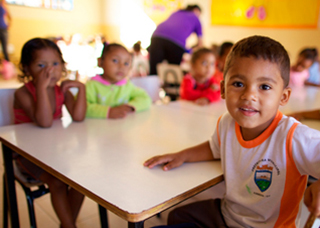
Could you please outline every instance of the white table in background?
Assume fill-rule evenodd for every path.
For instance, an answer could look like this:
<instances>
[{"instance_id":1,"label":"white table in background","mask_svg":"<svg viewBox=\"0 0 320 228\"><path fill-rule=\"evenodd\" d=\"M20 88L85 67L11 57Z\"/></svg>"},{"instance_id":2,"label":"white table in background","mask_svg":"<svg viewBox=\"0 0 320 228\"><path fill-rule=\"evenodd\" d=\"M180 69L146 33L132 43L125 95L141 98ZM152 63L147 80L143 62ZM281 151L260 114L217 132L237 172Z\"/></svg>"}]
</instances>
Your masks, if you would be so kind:
<instances>
[{"instance_id":1,"label":"white table in background","mask_svg":"<svg viewBox=\"0 0 320 228\"><path fill-rule=\"evenodd\" d=\"M217 117L188 111L183 109L175 109L164 106L152 106L149 111L133 114L124 119L116 120L87 119L80 123L71 123L69 118L55 121L50 129L43 129L31 124L25 124L2 127L0 129L0 139L2 143L6 172L9 177L10 194L13 227L20 225L13 221L18 215L16 208L14 183L12 179L11 160L11 151L14 151L25 157L95 201L100 205L128 221L128 227L143 227L143 221L177 204L218 183L223 179L221 167L219 161L204 162L185 164L177 169L165 173L159 166L152 169L143 167L143 162L152 156L179 150L208 140L215 128Z\"/></svg>"}]
</instances>

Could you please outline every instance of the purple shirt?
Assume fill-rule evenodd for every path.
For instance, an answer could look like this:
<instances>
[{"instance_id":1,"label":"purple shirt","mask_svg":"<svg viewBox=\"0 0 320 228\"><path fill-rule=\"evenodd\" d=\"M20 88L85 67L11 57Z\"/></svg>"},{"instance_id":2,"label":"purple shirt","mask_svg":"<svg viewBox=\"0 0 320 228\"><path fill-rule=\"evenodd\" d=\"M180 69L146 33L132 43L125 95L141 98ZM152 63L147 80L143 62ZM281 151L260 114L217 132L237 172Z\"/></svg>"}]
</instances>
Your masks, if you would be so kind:
<instances>
[{"instance_id":1,"label":"purple shirt","mask_svg":"<svg viewBox=\"0 0 320 228\"><path fill-rule=\"evenodd\" d=\"M158 25L152 36L153 37L159 37L167 39L171 41L184 48L185 48L186 39L194 32L196 33L198 37L202 37L202 29L201 24L198 17L191 11L180 10L174 13L165 21Z\"/></svg>"},{"instance_id":2,"label":"purple shirt","mask_svg":"<svg viewBox=\"0 0 320 228\"><path fill-rule=\"evenodd\" d=\"M0 29L7 29L7 24L5 22L4 16L6 13L6 12L2 5L0 3Z\"/></svg>"}]
</instances>

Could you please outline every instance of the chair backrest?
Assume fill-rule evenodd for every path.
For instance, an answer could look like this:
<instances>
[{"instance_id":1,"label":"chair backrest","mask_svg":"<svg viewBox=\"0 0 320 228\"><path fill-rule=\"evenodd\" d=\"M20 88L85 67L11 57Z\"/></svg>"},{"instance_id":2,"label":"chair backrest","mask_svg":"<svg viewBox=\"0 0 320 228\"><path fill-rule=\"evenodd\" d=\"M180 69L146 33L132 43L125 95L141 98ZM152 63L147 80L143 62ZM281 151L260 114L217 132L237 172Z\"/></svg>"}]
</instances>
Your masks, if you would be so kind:
<instances>
[{"instance_id":1,"label":"chair backrest","mask_svg":"<svg viewBox=\"0 0 320 228\"><path fill-rule=\"evenodd\" d=\"M0 126L11 125L9 124L14 124L14 123L13 104L15 88L9 88L11 89L5 88L7 89L0 89Z\"/></svg>"},{"instance_id":2,"label":"chair backrest","mask_svg":"<svg viewBox=\"0 0 320 228\"><path fill-rule=\"evenodd\" d=\"M148 94L151 98L153 102L155 102L160 99L159 95L161 84L160 78L156 75L149 75L151 76L141 77L135 77L130 79L133 84L139 87L144 89Z\"/></svg>"},{"instance_id":3,"label":"chair backrest","mask_svg":"<svg viewBox=\"0 0 320 228\"><path fill-rule=\"evenodd\" d=\"M164 63L160 63L158 64L157 65L157 71L159 76L163 83L164 84L173 84L180 85L183 79L183 72L180 66L180 65Z\"/></svg>"}]
</instances>

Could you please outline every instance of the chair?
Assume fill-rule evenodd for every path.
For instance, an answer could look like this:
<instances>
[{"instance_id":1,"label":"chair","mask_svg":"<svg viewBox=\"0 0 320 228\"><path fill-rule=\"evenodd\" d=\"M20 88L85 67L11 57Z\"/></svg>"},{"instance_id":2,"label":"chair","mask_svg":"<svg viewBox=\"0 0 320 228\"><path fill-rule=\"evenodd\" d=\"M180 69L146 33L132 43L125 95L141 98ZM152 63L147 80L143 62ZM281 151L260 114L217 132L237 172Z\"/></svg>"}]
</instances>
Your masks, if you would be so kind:
<instances>
[{"instance_id":1,"label":"chair","mask_svg":"<svg viewBox=\"0 0 320 228\"><path fill-rule=\"evenodd\" d=\"M149 75L151 76L141 77L134 77L130 79L133 84L139 87L144 89L152 99L153 103L159 100L160 98L159 94L160 90L161 84L160 78L156 75Z\"/></svg>"},{"instance_id":2,"label":"chair","mask_svg":"<svg viewBox=\"0 0 320 228\"><path fill-rule=\"evenodd\" d=\"M158 64L157 65L157 71L160 78L162 82L162 86L166 93L171 99L171 100L175 100L179 97L180 93L180 85L183 79L183 72L180 66L180 65L171 64L165 63L160 63Z\"/></svg>"},{"instance_id":3,"label":"chair","mask_svg":"<svg viewBox=\"0 0 320 228\"><path fill-rule=\"evenodd\" d=\"M15 160L13 163L14 169L15 179L21 186L24 191L26 196L29 214L30 223L31 227L36 227L36 223L33 200L36 199L49 192L48 187L44 185L41 181L35 180L22 174L16 165ZM0 126L10 125L14 123L13 106L14 91L17 89L0 89ZM5 175L4 173L3 180L3 227L6 228L8 227L8 208L6 192L7 191L6 186L6 182Z\"/></svg>"}]
</instances>

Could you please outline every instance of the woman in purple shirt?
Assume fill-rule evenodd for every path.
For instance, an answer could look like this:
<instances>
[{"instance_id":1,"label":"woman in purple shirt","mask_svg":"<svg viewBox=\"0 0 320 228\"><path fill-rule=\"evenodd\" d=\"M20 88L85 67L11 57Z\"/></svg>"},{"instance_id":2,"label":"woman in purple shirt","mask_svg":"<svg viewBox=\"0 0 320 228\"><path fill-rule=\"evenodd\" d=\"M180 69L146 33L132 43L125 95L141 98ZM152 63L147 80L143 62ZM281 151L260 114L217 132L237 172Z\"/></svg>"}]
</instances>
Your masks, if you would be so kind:
<instances>
[{"instance_id":1,"label":"woman in purple shirt","mask_svg":"<svg viewBox=\"0 0 320 228\"><path fill-rule=\"evenodd\" d=\"M4 57L7 61L9 61L8 50L7 52L8 34L8 28L11 22L11 17L7 8L5 0L0 0L0 39L2 47L2 50Z\"/></svg>"},{"instance_id":2,"label":"woman in purple shirt","mask_svg":"<svg viewBox=\"0 0 320 228\"><path fill-rule=\"evenodd\" d=\"M168 60L168 63L175 64L180 64L182 57L183 53L186 52L185 43L190 34L196 33L198 38L198 46L202 46L202 28L200 23L199 18L201 11L200 7L197 5L188 5L186 9L178 11L174 13L165 21L158 25L152 36L150 46L148 47L150 68L150 75L157 74L156 65L164 60Z\"/></svg>"}]
</instances>

